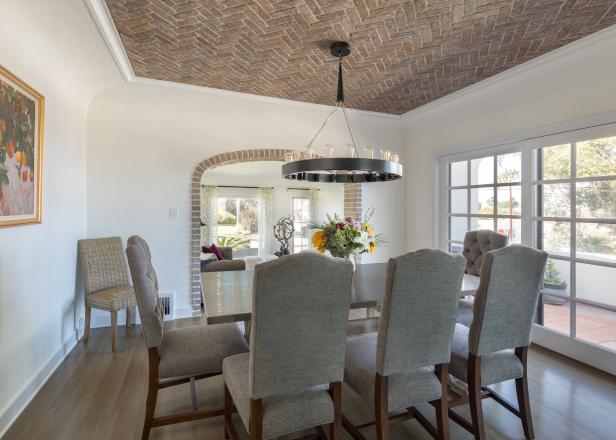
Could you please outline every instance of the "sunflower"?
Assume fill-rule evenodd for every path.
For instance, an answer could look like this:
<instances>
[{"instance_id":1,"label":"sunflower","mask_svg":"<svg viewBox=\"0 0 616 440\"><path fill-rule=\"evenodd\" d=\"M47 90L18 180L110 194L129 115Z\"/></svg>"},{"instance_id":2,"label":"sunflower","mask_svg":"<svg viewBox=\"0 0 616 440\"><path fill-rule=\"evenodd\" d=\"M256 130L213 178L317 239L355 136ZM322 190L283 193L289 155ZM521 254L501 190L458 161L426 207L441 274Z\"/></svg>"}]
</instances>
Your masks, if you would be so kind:
<instances>
[{"instance_id":1,"label":"sunflower","mask_svg":"<svg viewBox=\"0 0 616 440\"><path fill-rule=\"evenodd\" d=\"M324 253L325 250L324 246L326 241L327 241L325 232L322 230L317 230L313 235L311 240L312 242L313 247L320 253Z\"/></svg>"}]
</instances>

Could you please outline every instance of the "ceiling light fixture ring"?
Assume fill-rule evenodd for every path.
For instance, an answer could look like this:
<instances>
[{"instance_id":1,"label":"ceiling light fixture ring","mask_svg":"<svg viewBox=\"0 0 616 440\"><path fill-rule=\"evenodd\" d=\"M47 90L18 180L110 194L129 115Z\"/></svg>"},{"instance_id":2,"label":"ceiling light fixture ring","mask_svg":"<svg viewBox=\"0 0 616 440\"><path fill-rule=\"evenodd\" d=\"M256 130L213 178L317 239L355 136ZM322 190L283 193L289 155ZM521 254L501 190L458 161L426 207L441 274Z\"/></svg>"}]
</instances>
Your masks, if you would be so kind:
<instances>
[{"instance_id":1,"label":"ceiling light fixture ring","mask_svg":"<svg viewBox=\"0 0 616 440\"><path fill-rule=\"evenodd\" d=\"M329 114L300 155L304 158L294 158L283 165L282 170L283 177L287 179L312 182L339 183L359 183L378 182L396 180L402 177L402 165L396 160L389 160L389 151L386 158L380 159L369 157L364 158L360 157L358 150L359 145L344 105L344 93L342 64L343 58L349 55L351 50L347 42L339 41L333 43L330 47L330 53L339 59L336 105ZM334 114L341 108L352 143L349 146L347 153L348 157L326 157L312 156L312 146L314 142Z\"/></svg>"}]
</instances>

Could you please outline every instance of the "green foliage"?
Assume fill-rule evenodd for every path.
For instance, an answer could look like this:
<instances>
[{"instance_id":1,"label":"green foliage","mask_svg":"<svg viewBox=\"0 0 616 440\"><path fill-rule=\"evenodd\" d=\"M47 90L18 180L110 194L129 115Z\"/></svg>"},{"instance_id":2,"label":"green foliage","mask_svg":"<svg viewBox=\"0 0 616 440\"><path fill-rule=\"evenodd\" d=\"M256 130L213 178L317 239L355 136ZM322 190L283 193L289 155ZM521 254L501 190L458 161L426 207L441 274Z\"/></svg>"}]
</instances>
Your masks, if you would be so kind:
<instances>
[{"instance_id":1,"label":"green foliage","mask_svg":"<svg viewBox=\"0 0 616 440\"><path fill-rule=\"evenodd\" d=\"M319 230L313 234L312 243L316 250L320 252L329 251L332 256L342 258L347 258L352 254L359 254L367 252L373 252L377 244L385 242L383 234L374 234L372 228L368 222L374 212L370 209L363 218L355 221L350 218L343 219L336 215L333 217L327 215L327 221L321 225L312 225Z\"/></svg>"},{"instance_id":2,"label":"green foliage","mask_svg":"<svg viewBox=\"0 0 616 440\"><path fill-rule=\"evenodd\" d=\"M30 168L34 164L35 154L34 140L35 136L35 102L30 99L6 83L0 81L0 184L9 185L8 172L4 164L7 156L14 157L18 154L21 160L15 165L18 169L18 176L25 172L28 177Z\"/></svg>"},{"instance_id":3,"label":"green foliage","mask_svg":"<svg viewBox=\"0 0 616 440\"><path fill-rule=\"evenodd\" d=\"M241 210L240 215L239 222L244 230L252 233L256 233L258 228L258 218L257 213L255 209L248 209L246 210Z\"/></svg>"},{"instance_id":4,"label":"green foliage","mask_svg":"<svg viewBox=\"0 0 616 440\"><path fill-rule=\"evenodd\" d=\"M217 242L217 247L229 247L234 250L245 249L249 247L250 239L249 237L245 237L236 235L229 235L225 236L218 237Z\"/></svg>"},{"instance_id":5,"label":"green foliage","mask_svg":"<svg viewBox=\"0 0 616 440\"><path fill-rule=\"evenodd\" d=\"M560 274L558 270L555 265L554 260L548 259L545 270L544 275L544 283L556 286L561 285L566 283L562 278L560 278Z\"/></svg>"},{"instance_id":6,"label":"green foliage","mask_svg":"<svg viewBox=\"0 0 616 440\"><path fill-rule=\"evenodd\" d=\"M601 138L577 143L576 157L577 167L577 176L582 177L599 176L616 175L616 136L609 138Z\"/></svg>"},{"instance_id":7,"label":"green foliage","mask_svg":"<svg viewBox=\"0 0 616 440\"><path fill-rule=\"evenodd\" d=\"M231 213L227 211L224 211L220 212L219 210L218 217L218 224L221 225L235 225L237 222L236 216Z\"/></svg>"}]
</instances>

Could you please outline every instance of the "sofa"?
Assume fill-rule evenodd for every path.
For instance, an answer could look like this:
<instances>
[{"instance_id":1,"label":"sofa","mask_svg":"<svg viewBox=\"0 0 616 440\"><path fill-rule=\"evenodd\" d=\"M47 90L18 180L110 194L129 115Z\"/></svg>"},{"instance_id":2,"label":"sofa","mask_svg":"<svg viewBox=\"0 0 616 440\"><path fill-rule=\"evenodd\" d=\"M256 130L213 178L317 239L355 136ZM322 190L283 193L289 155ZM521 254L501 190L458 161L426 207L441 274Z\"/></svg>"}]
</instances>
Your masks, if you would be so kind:
<instances>
[{"instance_id":1,"label":"sofa","mask_svg":"<svg viewBox=\"0 0 616 440\"><path fill-rule=\"evenodd\" d=\"M218 260L211 261L201 260L201 272L209 272L232 271L246 270L246 264L245 260L241 259L233 259L233 252L232 248L228 247L219 247L220 251L224 258L224 260L216 261Z\"/></svg>"}]
</instances>

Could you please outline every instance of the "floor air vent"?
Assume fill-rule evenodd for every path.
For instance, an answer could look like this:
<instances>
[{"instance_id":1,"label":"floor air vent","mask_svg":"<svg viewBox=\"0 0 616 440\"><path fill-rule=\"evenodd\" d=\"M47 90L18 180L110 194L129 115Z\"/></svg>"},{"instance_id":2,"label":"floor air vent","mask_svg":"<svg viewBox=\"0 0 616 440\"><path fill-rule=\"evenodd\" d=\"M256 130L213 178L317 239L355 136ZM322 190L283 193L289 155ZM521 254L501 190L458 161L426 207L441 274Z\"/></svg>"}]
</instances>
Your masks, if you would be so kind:
<instances>
[{"instance_id":1,"label":"floor air vent","mask_svg":"<svg viewBox=\"0 0 616 440\"><path fill-rule=\"evenodd\" d=\"M159 292L160 299L163 307L163 316L165 321L174 319L174 292Z\"/></svg>"}]
</instances>

